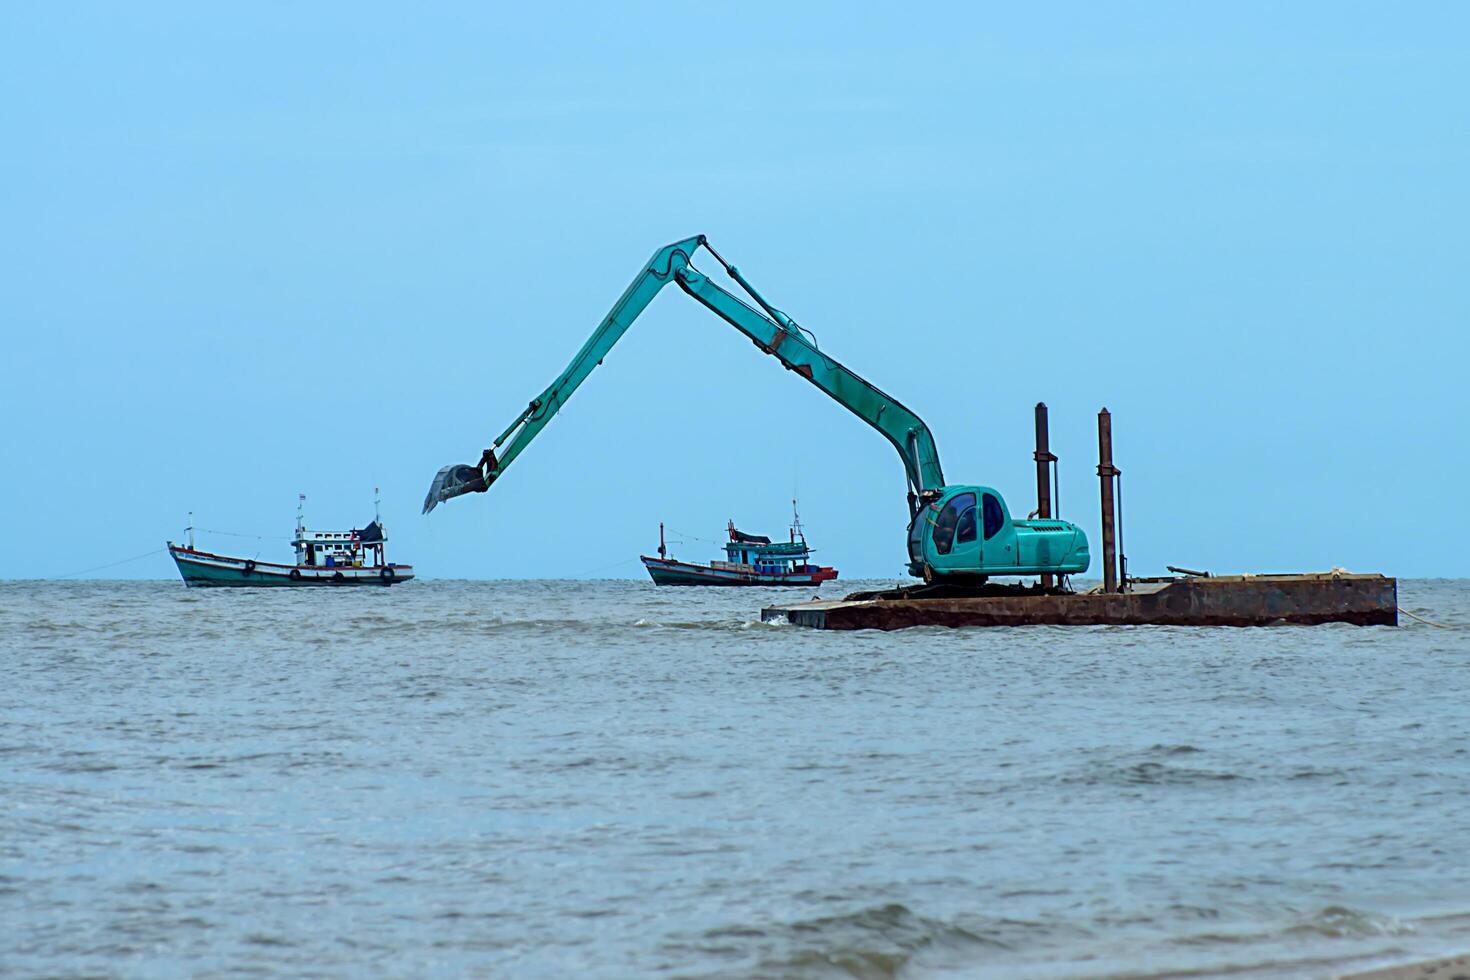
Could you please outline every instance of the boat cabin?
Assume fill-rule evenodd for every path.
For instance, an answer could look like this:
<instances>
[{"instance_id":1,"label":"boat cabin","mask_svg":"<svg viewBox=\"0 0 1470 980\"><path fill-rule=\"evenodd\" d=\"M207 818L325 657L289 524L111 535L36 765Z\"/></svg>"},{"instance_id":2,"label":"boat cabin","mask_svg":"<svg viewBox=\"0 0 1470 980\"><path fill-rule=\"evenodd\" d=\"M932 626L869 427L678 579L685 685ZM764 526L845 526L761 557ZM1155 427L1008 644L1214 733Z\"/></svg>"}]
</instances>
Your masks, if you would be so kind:
<instances>
[{"instance_id":1,"label":"boat cabin","mask_svg":"<svg viewBox=\"0 0 1470 980\"><path fill-rule=\"evenodd\" d=\"M768 536L750 534L737 530L731 520L728 525L729 540L724 546L727 556L726 562L713 562L713 566L755 572L759 574L789 574L811 570L808 560L811 550L802 536L798 541L795 527L789 542L772 542Z\"/></svg>"},{"instance_id":2,"label":"boat cabin","mask_svg":"<svg viewBox=\"0 0 1470 980\"><path fill-rule=\"evenodd\" d=\"M310 531L298 523L292 545L295 550L297 566L308 567L346 568L353 567L381 567L385 564L384 549L386 538L381 523L375 520L366 527L343 532Z\"/></svg>"}]
</instances>

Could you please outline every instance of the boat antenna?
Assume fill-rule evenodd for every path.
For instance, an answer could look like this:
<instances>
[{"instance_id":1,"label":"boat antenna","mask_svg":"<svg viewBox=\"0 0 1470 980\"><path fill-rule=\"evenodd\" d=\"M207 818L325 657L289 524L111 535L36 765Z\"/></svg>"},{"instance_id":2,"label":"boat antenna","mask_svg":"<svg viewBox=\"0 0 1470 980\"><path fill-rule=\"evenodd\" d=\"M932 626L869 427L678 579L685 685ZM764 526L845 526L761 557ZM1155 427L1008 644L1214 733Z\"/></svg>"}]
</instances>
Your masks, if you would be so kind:
<instances>
[{"instance_id":1,"label":"boat antenna","mask_svg":"<svg viewBox=\"0 0 1470 980\"><path fill-rule=\"evenodd\" d=\"M194 524L192 511L188 513L189 523L186 529L188 533L189 548L191 551L195 550Z\"/></svg>"},{"instance_id":2,"label":"boat antenna","mask_svg":"<svg viewBox=\"0 0 1470 980\"><path fill-rule=\"evenodd\" d=\"M381 525L380 512L380 487L375 486L374 490L375 494L375 522Z\"/></svg>"},{"instance_id":3,"label":"boat antenna","mask_svg":"<svg viewBox=\"0 0 1470 980\"><path fill-rule=\"evenodd\" d=\"M304 502L307 496L303 493L299 493L298 497L297 534L299 538L304 534Z\"/></svg>"}]
</instances>

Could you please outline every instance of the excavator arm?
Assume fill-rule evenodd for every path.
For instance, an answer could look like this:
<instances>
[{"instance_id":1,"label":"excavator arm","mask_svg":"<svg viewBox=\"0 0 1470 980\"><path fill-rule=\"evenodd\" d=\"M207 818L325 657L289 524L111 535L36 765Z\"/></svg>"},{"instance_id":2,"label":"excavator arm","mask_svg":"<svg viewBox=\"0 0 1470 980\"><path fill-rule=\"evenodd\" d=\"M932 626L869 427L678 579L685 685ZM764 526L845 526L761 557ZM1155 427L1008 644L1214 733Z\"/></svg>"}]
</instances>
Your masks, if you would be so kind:
<instances>
[{"instance_id":1,"label":"excavator arm","mask_svg":"<svg viewBox=\"0 0 1470 980\"><path fill-rule=\"evenodd\" d=\"M818 349L808 333L786 315L768 304L735 267L728 264L706 244L706 248L765 312L758 311L690 266L678 273L675 280L685 292L751 339L760 350L777 358L785 367L809 381L887 438L903 460L911 493L943 487L944 479L933 437L925 423L908 408Z\"/></svg>"},{"instance_id":2,"label":"excavator arm","mask_svg":"<svg viewBox=\"0 0 1470 980\"><path fill-rule=\"evenodd\" d=\"M688 266L694 252L703 241L703 236L696 236L659 249L614 305L566 368L511 424L484 452L477 465L451 464L439 470L424 501L423 513L428 514L438 503L469 492L483 492L492 483L551 420L570 396L590 374L664 286L672 281L676 270Z\"/></svg>"},{"instance_id":3,"label":"excavator arm","mask_svg":"<svg viewBox=\"0 0 1470 980\"><path fill-rule=\"evenodd\" d=\"M660 248L612 308L561 375L526 408L483 454L477 465L452 464L438 471L423 505L426 514L439 503L465 493L485 491L540 432L665 285L675 281L689 295L752 340L755 345L816 386L882 434L895 447L904 463L913 511L917 494L945 487L934 439L925 424L910 410L821 351L798 324L766 302L744 277L709 246L704 236L696 236ZM692 267L693 254L703 246L757 305L748 304Z\"/></svg>"}]
</instances>

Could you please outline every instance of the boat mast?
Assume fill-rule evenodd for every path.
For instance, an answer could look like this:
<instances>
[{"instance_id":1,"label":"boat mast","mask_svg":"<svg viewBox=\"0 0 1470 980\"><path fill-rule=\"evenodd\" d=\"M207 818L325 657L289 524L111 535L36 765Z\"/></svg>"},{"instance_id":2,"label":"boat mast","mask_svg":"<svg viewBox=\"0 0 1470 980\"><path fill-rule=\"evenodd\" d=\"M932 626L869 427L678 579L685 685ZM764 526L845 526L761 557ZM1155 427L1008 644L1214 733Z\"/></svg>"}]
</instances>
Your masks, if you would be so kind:
<instances>
[{"instance_id":1,"label":"boat mast","mask_svg":"<svg viewBox=\"0 0 1470 980\"><path fill-rule=\"evenodd\" d=\"M375 522L378 526L380 536L380 540L376 545L376 566L382 566L385 561L385 534L382 526L380 514L380 488L375 485Z\"/></svg>"},{"instance_id":2,"label":"boat mast","mask_svg":"<svg viewBox=\"0 0 1470 980\"><path fill-rule=\"evenodd\" d=\"M298 510L293 547L296 553L296 564L301 565L305 563L306 548L304 518L304 508L305 494L298 492Z\"/></svg>"},{"instance_id":3,"label":"boat mast","mask_svg":"<svg viewBox=\"0 0 1470 980\"><path fill-rule=\"evenodd\" d=\"M188 533L189 548L191 551L195 550L194 524L192 512L188 512L189 524L186 529Z\"/></svg>"},{"instance_id":4,"label":"boat mast","mask_svg":"<svg viewBox=\"0 0 1470 980\"><path fill-rule=\"evenodd\" d=\"M803 544L806 544L803 528L800 521L796 498L793 497L792 501L793 507L793 522L790 530L792 543L794 543L799 535Z\"/></svg>"}]
</instances>

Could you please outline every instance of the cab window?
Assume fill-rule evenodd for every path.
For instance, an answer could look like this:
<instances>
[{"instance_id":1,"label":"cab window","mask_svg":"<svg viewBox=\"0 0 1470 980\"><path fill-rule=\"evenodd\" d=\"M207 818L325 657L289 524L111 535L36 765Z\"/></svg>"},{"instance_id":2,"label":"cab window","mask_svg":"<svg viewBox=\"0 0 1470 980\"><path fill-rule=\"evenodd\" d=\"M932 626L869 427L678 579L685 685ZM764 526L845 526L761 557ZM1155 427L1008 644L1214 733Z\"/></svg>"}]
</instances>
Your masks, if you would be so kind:
<instances>
[{"instance_id":1,"label":"cab window","mask_svg":"<svg viewBox=\"0 0 1470 980\"><path fill-rule=\"evenodd\" d=\"M973 513L976 502L975 493L963 493L952 498L944 507L935 523L933 537L936 552L941 555L949 554L953 546L961 514L967 508ZM971 521L971 536L973 539L973 515Z\"/></svg>"},{"instance_id":2,"label":"cab window","mask_svg":"<svg viewBox=\"0 0 1470 980\"><path fill-rule=\"evenodd\" d=\"M976 541L976 507L972 504L960 512L957 523L956 543L964 543Z\"/></svg>"},{"instance_id":3,"label":"cab window","mask_svg":"<svg viewBox=\"0 0 1470 980\"><path fill-rule=\"evenodd\" d=\"M983 499L984 536L987 541L1001 530L1005 522L1005 517L1003 509L999 501L993 494L985 493Z\"/></svg>"},{"instance_id":4,"label":"cab window","mask_svg":"<svg viewBox=\"0 0 1470 980\"><path fill-rule=\"evenodd\" d=\"M929 506L924 506L919 508L912 518L909 528L908 543L909 554L911 561L918 562L923 560L923 533L929 522Z\"/></svg>"}]
</instances>

